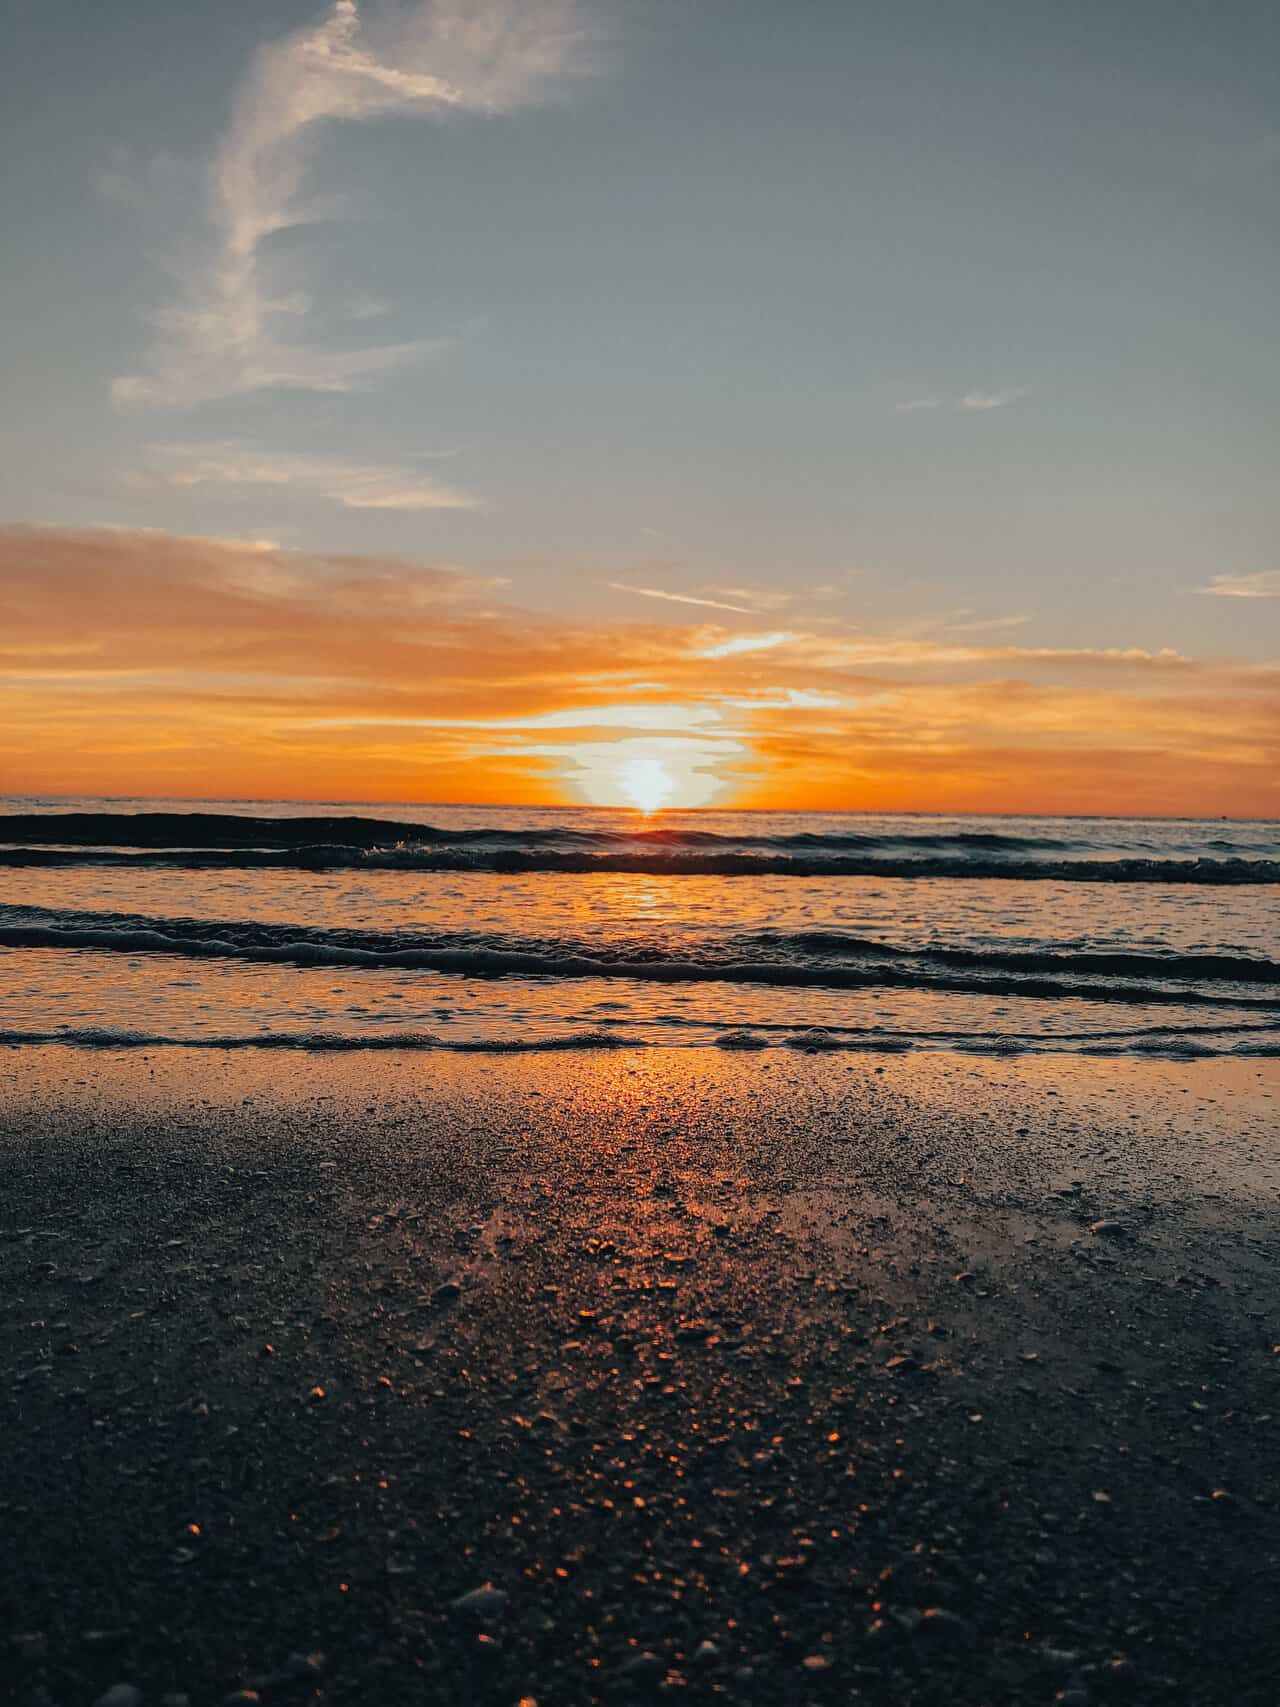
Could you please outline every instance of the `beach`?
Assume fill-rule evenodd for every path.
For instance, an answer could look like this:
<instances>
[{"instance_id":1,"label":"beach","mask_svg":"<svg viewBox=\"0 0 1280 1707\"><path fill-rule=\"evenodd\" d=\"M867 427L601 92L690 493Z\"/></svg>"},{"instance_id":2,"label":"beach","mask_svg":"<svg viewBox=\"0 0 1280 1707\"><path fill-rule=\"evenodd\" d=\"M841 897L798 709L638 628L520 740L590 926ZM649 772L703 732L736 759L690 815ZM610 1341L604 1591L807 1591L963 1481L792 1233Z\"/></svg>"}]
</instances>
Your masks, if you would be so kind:
<instances>
[{"instance_id":1,"label":"beach","mask_svg":"<svg viewBox=\"0 0 1280 1707\"><path fill-rule=\"evenodd\" d=\"M10 428L0 463L0 1707L1280 1707L1280 440L1278 6L769 4L769 0L249 0L213 5L20 0L6 9L4 376Z\"/></svg>"},{"instance_id":2,"label":"beach","mask_svg":"<svg viewBox=\"0 0 1280 1707\"><path fill-rule=\"evenodd\" d=\"M84 1707L118 1684L210 1704L228 1699L558 1704L661 1698L755 1702L1272 1702L1279 1664L1276 1428L1280 1330L1280 1065L1267 1057L1182 1060L801 1050L577 1049L520 1054L27 1046L0 1053L5 1200L0 1214L3 1672L15 1700Z\"/></svg>"}]
</instances>

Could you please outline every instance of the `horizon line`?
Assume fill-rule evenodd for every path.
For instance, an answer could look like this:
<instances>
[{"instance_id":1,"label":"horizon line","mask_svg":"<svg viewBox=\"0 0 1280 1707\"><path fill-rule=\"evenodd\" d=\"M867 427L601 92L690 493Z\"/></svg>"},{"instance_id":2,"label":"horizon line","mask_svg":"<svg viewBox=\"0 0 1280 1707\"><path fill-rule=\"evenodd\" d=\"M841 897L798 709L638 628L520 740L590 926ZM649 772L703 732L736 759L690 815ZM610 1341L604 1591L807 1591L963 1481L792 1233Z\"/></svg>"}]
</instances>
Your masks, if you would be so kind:
<instances>
[{"instance_id":1,"label":"horizon line","mask_svg":"<svg viewBox=\"0 0 1280 1707\"><path fill-rule=\"evenodd\" d=\"M983 810L971 807L942 810L922 808L713 806L659 807L647 812L631 805L596 805L586 802L546 803L440 800L387 800L268 796L194 796L135 794L49 794L0 794L0 802L136 802L187 805L310 806L440 808L447 810L602 813L615 813L642 818L694 814L747 815L921 817L946 818L1037 819L1083 822L1238 823L1280 824L1280 817L1231 814L1090 813L1078 812Z\"/></svg>"}]
</instances>

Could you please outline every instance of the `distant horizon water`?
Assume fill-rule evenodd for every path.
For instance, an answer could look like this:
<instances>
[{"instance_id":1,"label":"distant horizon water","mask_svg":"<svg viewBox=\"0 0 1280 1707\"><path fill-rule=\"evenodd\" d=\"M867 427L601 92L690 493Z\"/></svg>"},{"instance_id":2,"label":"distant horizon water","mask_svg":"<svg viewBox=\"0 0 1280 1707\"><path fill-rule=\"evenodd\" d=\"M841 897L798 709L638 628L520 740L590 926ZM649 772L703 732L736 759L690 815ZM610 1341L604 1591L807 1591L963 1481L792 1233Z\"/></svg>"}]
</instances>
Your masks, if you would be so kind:
<instances>
[{"instance_id":1,"label":"distant horizon water","mask_svg":"<svg viewBox=\"0 0 1280 1707\"><path fill-rule=\"evenodd\" d=\"M1280 826L1280 819L1266 814L1226 814L1035 812L990 811L979 808L953 808L944 812L928 808L881 808L872 806L806 807L728 806L713 803L645 809L630 804L602 805L581 801L526 803L507 801L417 800L395 798L223 795L17 793L0 796L0 816L20 805L26 810L62 812L104 807L158 811L181 807L267 807L293 814L301 808L379 811L402 809L415 814L435 810L549 813L614 813L634 819L723 815L744 816L847 817L1081 821L1101 823L1209 823L1226 822Z\"/></svg>"}]
</instances>

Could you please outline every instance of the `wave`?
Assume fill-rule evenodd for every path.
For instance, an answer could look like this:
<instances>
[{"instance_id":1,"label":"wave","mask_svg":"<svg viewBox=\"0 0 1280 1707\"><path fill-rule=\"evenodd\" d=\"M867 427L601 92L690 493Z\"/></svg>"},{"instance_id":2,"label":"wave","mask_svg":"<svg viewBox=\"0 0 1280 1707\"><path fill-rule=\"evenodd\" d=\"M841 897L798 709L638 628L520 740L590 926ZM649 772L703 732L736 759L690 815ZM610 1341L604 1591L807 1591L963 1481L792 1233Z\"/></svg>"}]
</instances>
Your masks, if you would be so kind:
<instances>
[{"instance_id":1,"label":"wave","mask_svg":"<svg viewBox=\"0 0 1280 1707\"><path fill-rule=\"evenodd\" d=\"M1280 983L1280 963L1255 957L1222 953L1172 952L1134 953L1119 951L1033 949L1029 950L969 949L934 946L906 948L832 931L806 931L794 933L759 933L752 939L764 945L772 941L815 954L868 959L914 959L942 965L1024 973L1046 972L1069 975L1084 973L1178 981L1206 980L1271 984Z\"/></svg>"},{"instance_id":2,"label":"wave","mask_svg":"<svg viewBox=\"0 0 1280 1707\"><path fill-rule=\"evenodd\" d=\"M68 1027L61 1030L0 1029L0 1048L60 1046L109 1051L176 1047L206 1051L270 1050L309 1053L382 1053L435 1051L458 1054L534 1055L563 1052L640 1050L661 1046L651 1039L589 1029L548 1036L445 1039L432 1032L413 1031L355 1034L322 1030L250 1033L178 1035L102 1027ZM1269 1058L1280 1056L1280 1040L1270 1033L1257 1036L1232 1033L1216 1041L1175 1031L1156 1030L1139 1034L1104 1034L1088 1037L935 1034L841 1033L816 1026L776 1039L742 1027L711 1035L710 1046L729 1052L754 1052L781 1047L807 1054L847 1053L902 1054L922 1047L949 1052L1004 1057L1068 1052L1111 1057L1134 1055L1184 1060L1208 1057Z\"/></svg>"},{"instance_id":3,"label":"wave","mask_svg":"<svg viewBox=\"0 0 1280 1707\"><path fill-rule=\"evenodd\" d=\"M334 847L371 850L397 845L513 846L582 847L647 846L674 848L806 849L857 850L899 846L976 848L991 851L1063 850L1083 844L1071 838L1021 835L991 831L797 832L761 835L658 826L645 829L587 830L565 825L445 829L413 822L350 816L257 817L226 813L69 813L0 815L0 843L51 843L82 846L193 849Z\"/></svg>"},{"instance_id":4,"label":"wave","mask_svg":"<svg viewBox=\"0 0 1280 1707\"><path fill-rule=\"evenodd\" d=\"M0 847L0 868L46 868L93 865L131 868L336 870L504 874L540 873L669 876L944 879L1231 886L1280 884L1280 860L1228 858L999 859L944 855L924 856L650 851L616 853L566 852L534 848L432 846L358 848L330 845L301 845L284 849L250 847L128 850L116 848Z\"/></svg>"},{"instance_id":5,"label":"wave","mask_svg":"<svg viewBox=\"0 0 1280 1707\"><path fill-rule=\"evenodd\" d=\"M71 1027L58 1031L0 1030L0 1045L9 1047L59 1044L106 1049L169 1047L212 1049L289 1049L310 1052L398 1051L437 1050L454 1053L489 1053L518 1054L556 1052L569 1050L647 1048L647 1041L609 1032L585 1031L541 1038L444 1039L431 1032L411 1031L357 1035L324 1031L182 1036L98 1027Z\"/></svg>"},{"instance_id":6,"label":"wave","mask_svg":"<svg viewBox=\"0 0 1280 1707\"><path fill-rule=\"evenodd\" d=\"M731 830L659 825L640 828L625 822L584 827L528 820L518 825L448 827L361 816L266 817L214 812L72 812L0 814L0 866L41 867L88 864L199 869L221 868L441 872L750 876L951 878L1230 885L1280 882L1277 842L1198 835L1174 844L1136 826L1083 826L1067 820L1054 834L1039 820L1022 832L903 820L874 828L787 828L778 822L772 834L757 833L746 816L728 820Z\"/></svg>"},{"instance_id":7,"label":"wave","mask_svg":"<svg viewBox=\"0 0 1280 1707\"><path fill-rule=\"evenodd\" d=\"M478 978L618 979L665 984L720 983L835 989L894 988L1112 1002L1221 1006L1265 1012L1280 1011L1280 998L1233 993L1224 983L1280 983L1280 970L1273 962L1231 956L1020 953L946 949L898 949L832 933L802 933L770 939L771 948L762 950L760 937L688 945L676 956L661 944L629 946L627 952L572 940L492 939L478 936L412 937L405 934L313 929L294 925L166 919L163 924L133 915L57 913L35 908L0 908L0 947L165 955L298 966L416 970ZM793 947L817 936L823 942L839 941L846 953L839 958L800 958ZM1190 982L1206 960L1213 965L1214 990L1168 988L1169 984ZM744 942L756 944L756 953L746 958L738 951ZM849 958L853 944L862 946L862 963Z\"/></svg>"}]
</instances>

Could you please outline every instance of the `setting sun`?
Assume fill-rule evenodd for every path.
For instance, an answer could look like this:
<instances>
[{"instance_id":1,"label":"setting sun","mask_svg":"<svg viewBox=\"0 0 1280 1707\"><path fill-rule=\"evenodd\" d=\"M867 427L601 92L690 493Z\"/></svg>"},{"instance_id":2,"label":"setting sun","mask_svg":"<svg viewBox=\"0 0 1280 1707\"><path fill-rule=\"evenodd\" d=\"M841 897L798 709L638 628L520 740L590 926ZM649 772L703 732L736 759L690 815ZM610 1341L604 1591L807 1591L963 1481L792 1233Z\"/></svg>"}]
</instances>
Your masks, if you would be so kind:
<instances>
[{"instance_id":1,"label":"setting sun","mask_svg":"<svg viewBox=\"0 0 1280 1707\"><path fill-rule=\"evenodd\" d=\"M664 806L670 799L674 791L674 784L669 772L661 760L650 758L636 758L628 761L619 771L619 787L627 801L643 813L650 814Z\"/></svg>"},{"instance_id":2,"label":"setting sun","mask_svg":"<svg viewBox=\"0 0 1280 1707\"><path fill-rule=\"evenodd\" d=\"M736 735L677 735L665 732L612 739L568 742L562 750L565 767L560 782L569 796L587 805L631 809L648 816L660 810L681 811L712 805L732 784L733 771L744 750Z\"/></svg>"}]
</instances>

